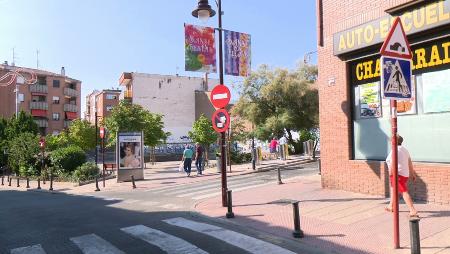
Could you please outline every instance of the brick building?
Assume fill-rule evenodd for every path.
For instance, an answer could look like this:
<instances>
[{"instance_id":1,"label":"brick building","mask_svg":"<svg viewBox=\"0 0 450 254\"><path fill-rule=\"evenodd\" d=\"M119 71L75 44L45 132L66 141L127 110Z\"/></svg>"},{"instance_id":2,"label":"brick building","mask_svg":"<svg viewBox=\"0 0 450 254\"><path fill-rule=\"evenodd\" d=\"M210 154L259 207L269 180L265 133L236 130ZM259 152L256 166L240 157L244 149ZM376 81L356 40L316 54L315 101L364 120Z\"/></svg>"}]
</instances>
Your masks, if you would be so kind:
<instances>
[{"instance_id":1,"label":"brick building","mask_svg":"<svg viewBox=\"0 0 450 254\"><path fill-rule=\"evenodd\" d=\"M109 116L111 111L113 107L119 104L119 100L121 92L121 89L106 89L101 91L94 91L86 96L86 104L85 119L91 123L91 124L95 124L95 112L97 112L98 119L102 119Z\"/></svg>"},{"instance_id":2,"label":"brick building","mask_svg":"<svg viewBox=\"0 0 450 254\"><path fill-rule=\"evenodd\" d=\"M410 192L416 200L425 200L430 202L450 204L450 113L450 0L431 1L379 0L355 0L351 1L317 0L319 85L322 170L322 187L388 196L389 190L387 166L384 161L390 149L390 111L389 100L383 99L380 78L380 60L379 50L395 17L400 16L412 50L413 100L399 102L398 115L398 133L404 137L404 146L409 149L418 178L415 184L410 185Z\"/></svg>"},{"instance_id":3,"label":"brick building","mask_svg":"<svg viewBox=\"0 0 450 254\"><path fill-rule=\"evenodd\" d=\"M32 115L39 127L40 133L43 135L57 133L69 126L72 120L80 118L81 100L81 81L66 76L63 66L60 74L35 69L19 67L8 65L6 61L5 63L0 65L0 117L8 118L14 115L18 111L24 111ZM15 92L17 87L18 93Z\"/></svg>"}]
</instances>

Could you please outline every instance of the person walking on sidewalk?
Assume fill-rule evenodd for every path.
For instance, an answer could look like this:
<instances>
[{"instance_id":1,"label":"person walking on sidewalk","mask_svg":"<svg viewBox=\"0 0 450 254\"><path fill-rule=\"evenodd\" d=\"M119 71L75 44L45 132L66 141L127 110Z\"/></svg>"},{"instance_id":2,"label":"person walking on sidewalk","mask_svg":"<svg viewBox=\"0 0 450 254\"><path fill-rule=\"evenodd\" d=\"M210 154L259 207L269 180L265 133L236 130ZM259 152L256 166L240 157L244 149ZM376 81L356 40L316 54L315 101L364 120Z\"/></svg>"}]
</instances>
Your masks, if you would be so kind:
<instances>
[{"instance_id":1,"label":"person walking on sidewalk","mask_svg":"<svg viewBox=\"0 0 450 254\"><path fill-rule=\"evenodd\" d=\"M183 152L182 161L184 164L184 170L189 178L191 171L191 166L192 162L193 152L187 144Z\"/></svg>"},{"instance_id":2,"label":"person walking on sidewalk","mask_svg":"<svg viewBox=\"0 0 450 254\"><path fill-rule=\"evenodd\" d=\"M275 136L274 136L271 141L269 146L270 152L270 153L275 155L275 160L277 157L277 153L276 155L277 150L278 142Z\"/></svg>"},{"instance_id":3,"label":"person walking on sidewalk","mask_svg":"<svg viewBox=\"0 0 450 254\"><path fill-rule=\"evenodd\" d=\"M414 170L410 155L407 149L402 146L403 138L399 135L397 135L398 151L398 189L399 193L401 193L403 198L409 209L410 213L410 217L417 217L418 213L413 204L412 199L408 192L408 188L407 183L410 176L415 183L416 178L416 174ZM393 187L394 181L392 171L393 167L392 162L392 150L387 157L386 162L388 166L390 178L390 200L389 205L384 210L391 212L393 211Z\"/></svg>"},{"instance_id":4,"label":"person walking on sidewalk","mask_svg":"<svg viewBox=\"0 0 450 254\"><path fill-rule=\"evenodd\" d=\"M195 164L197 169L197 173L198 175L202 175L203 167L202 169L203 163L203 152L204 154L203 148L200 144L200 143L197 142L196 145L196 149L195 160L196 160Z\"/></svg>"}]
</instances>

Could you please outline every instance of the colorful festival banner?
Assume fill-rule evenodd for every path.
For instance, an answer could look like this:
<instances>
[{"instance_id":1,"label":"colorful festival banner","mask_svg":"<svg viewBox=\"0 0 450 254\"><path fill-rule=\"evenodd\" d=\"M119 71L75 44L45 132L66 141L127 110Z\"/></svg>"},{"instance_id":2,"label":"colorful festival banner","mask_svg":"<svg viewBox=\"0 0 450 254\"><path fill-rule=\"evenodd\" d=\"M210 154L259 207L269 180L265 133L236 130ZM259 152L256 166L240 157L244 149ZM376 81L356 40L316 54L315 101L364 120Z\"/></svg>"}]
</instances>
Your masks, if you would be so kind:
<instances>
[{"instance_id":1,"label":"colorful festival banner","mask_svg":"<svg viewBox=\"0 0 450 254\"><path fill-rule=\"evenodd\" d=\"M224 30L225 52L225 74L229 75L240 76L247 76L250 74L251 66L251 38L249 34L240 33L226 30Z\"/></svg>"},{"instance_id":2,"label":"colorful festival banner","mask_svg":"<svg viewBox=\"0 0 450 254\"><path fill-rule=\"evenodd\" d=\"M185 71L192 71L205 72L209 73L216 72L216 58L215 39L214 28L197 26L188 24L185 24Z\"/></svg>"}]
</instances>

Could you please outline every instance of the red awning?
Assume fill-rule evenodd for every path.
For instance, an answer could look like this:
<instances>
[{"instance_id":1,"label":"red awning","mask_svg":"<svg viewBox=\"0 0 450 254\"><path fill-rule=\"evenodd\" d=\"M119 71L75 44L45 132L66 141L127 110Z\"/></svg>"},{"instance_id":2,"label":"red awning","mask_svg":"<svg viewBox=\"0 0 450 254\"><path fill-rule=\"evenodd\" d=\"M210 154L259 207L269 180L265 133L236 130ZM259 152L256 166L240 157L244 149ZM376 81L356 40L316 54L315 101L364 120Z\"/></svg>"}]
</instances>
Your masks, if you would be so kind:
<instances>
[{"instance_id":1,"label":"red awning","mask_svg":"<svg viewBox=\"0 0 450 254\"><path fill-rule=\"evenodd\" d=\"M31 115L34 116L46 117L47 115L47 110L36 109L32 109L31 111Z\"/></svg>"},{"instance_id":2,"label":"red awning","mask_svg":"<svg viewBox=\"0 0 450 254\"><path fill-rule=\"evenodd\" d=\"M47 94L46 93L32 92L31 94L34 96L47 96Z\"/></svg>"},{"instance_id":3,"label":"red awning","mask_svg":"<svg viewBox=\"0 0 450 254\"><path fill-rule=\"evenodd\" d=\"M77 113L75 112L66 112L66 119L73 120L78 118L77 115Z\"/></svg>"}]
</instances>

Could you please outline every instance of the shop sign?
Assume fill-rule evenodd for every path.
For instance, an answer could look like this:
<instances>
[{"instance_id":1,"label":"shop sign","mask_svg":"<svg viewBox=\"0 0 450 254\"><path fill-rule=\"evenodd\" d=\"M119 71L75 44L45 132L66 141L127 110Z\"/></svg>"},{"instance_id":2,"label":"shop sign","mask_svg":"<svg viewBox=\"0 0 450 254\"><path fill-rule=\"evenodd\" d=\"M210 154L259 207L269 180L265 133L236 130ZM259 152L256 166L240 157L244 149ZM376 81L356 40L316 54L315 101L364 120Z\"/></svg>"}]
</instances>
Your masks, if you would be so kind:
<instances>
[{"instance_id":1,"label":"shop sign","mask_svg":"<svg viewBox=\"0 0 450 254\"><path fill-rule=\"evenodd\" d=\"M333 39L334 55L339 55L359 49L374 45L383 42L387 36L391 26L397 17L388 15L376 20L334 34ZM450 0L443 0L433 2L410 11L405 12L399 16L403 24L405 32L408 35L414 34L422 31L427 30L450 23Z\"/></svg>"}]
</instances>

